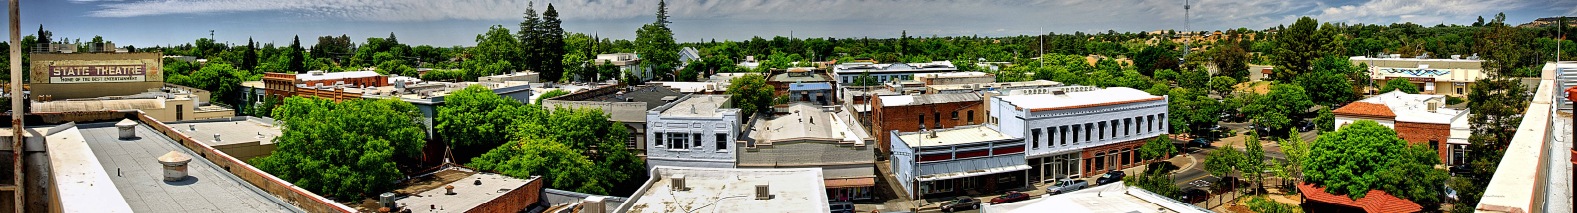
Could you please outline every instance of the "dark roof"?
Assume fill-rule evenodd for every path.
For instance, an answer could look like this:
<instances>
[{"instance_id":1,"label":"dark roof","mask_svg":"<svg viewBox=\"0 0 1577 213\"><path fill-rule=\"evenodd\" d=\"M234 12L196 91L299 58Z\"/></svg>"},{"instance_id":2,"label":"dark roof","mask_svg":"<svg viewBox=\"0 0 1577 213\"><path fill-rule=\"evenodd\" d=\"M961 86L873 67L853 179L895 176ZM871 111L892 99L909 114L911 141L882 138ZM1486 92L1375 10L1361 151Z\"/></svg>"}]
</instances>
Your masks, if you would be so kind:
<instances>
[{"instance_id":1,"label":"dark roof","mask_svg":"<svg viewBox=\"0 0 1577 213\"><path fill-rule=\"evenodd\" d=\"M653 109L668 103L664 98L669 96L680 97L684 96L684 94L662 86L638 86L632 90L626 91L621 95L617 93L613 93L597 97L590 100L606 102L648 102L646 111Z\"/></svg>"}]
</instances>

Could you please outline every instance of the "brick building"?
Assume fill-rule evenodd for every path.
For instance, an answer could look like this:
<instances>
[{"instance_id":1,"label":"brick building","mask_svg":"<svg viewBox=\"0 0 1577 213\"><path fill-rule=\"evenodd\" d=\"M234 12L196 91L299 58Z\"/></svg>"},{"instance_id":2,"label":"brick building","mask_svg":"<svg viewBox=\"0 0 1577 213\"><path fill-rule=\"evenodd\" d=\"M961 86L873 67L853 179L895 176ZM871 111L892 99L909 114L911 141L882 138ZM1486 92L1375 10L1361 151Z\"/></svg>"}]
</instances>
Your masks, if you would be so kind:
<instances>
[{"instance_id":1,"label":"brick building","mask_svg":"<svg viewBox=\"0 0 1577 213\"><path fill-rule=\"evenodd\" d=\"M1086 177L1096 176L1106 172L1133 167L1157 160L1141 158L1137 151L1144 143L1167 133L1168 97L1152 95L1136 89L1119 87L1089 90L1082 87L1069 87L1073 90L1053 90L1048 94L1015 94L991 97L988 126L1011 136L1025 138L1025 157L1032 168L1029 177L1031 181L1053 181L1057 179L1076 176Z\"/></svg>"},{"instance_id":2,"label":"brick building","mask_svg":"<svg viewBox=\"0 0 1577 213\"><path fill-rule=\"evenodd\" d=\"M390 86L388 80L388 76L381 75L373 71L358 71L326 73L322 71L310 71L304 74L274 73L266 73L262 79L265 85L265 96L282 98L296 96L299 87L317 88L321 86L333 86L338 85L352 87L377 87Z\"/></svg>"},{"instance_id":3,"label":"brick building","mask_svg":"<svg viewBox=\"0 0 1577 213\"><path fill-rule=\"evenodd\" d=\"M873 129L880 134L886 134L893 131L906 132L917 132L923 129L942 129L983 123L985 117L983 103L980 95L973 93L956 93L952 94L932 94L879 96L872 101L872 115ZM885 149L891 147L890 137L878 137L878 147Z\"/></svg>"},{"instance_id":4,"label":"brick building","mask_svg":"<svg viewBox=\"0 0 1577 213\"><path fill-rule=\"evenodd\" d=\"M1357 120L1371 120L1396 130L1398 137L1407 141L1411 144L1427 144L1438 153L1442 163L1448 165L1457 165L1465 163L1464 152L1469 143L1467 139L1471 134L1467 120L1468 110L1444 107L1446 95L1433 95L1409 94L1398 91L1392 91L1355 102L1331 112L1335 115L1335 125L1339 128L1352 123Z\"/></svg>"}]
</instances>

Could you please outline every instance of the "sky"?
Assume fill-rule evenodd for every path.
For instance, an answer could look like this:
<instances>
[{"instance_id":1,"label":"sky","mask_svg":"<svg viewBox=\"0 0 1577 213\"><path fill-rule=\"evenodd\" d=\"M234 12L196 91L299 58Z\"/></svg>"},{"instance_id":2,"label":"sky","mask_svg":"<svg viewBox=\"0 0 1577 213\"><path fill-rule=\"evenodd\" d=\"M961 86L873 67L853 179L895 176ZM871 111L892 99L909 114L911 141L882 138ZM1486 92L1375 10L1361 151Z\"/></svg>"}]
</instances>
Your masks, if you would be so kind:
<instances>
[{"instance_id":1,"label":"sky","mask_svg":"<svg viewBox=\"0 0 1577 213\"><path fill-rule=\"evenodd\" d=\"M1192 17L1186 29L1209 31L1241 28L1260 29L1293 23L1298 17L1309 16L1324 22L1383 24L1410 22L1428 26L1439 24L1469 25L1481 16L1488 20L1503 11L1512 25L1529 22L1537 18L1577 14L1577 1L1569 0L1193 0L1191 10L1185 15L1184 0L673 0L667 2L675 39L681 42L747 40L753 37L777 37L893 38L906 31L911 36L999 36L1032 35L1043 31L1064 34L1076 32L1185 30L1184 17ZM391 32L404 44L441 46L474 46L476 36L496 24L516 31L528 5L542 13L551 4L560 14L565 31L592 34L611 39L634 39L636 29L655 20L657 0L224 0L40 0L20 2L22 35L35 35L40 25L55 37L88 40L97 35L120 46L131 45L142 47L190 43L197 39L211 36L221 42L243 44L250 38L260 42L287 46L293 36L302 36L303 47L312 45L320 35L349 36L353 42L362 43L369 37L388 37Z\"/></svg>"}]
</instances>

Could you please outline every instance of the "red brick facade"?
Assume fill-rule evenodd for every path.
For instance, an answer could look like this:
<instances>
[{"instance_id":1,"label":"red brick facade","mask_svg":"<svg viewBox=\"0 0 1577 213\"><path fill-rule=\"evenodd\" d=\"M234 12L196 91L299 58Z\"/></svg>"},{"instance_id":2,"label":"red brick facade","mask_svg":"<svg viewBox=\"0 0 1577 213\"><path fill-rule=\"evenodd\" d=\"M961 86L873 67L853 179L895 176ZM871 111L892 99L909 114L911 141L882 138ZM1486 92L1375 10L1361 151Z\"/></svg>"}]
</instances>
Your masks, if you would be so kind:
<instances>
[{"instance_id":1,"label":"red brick facade","mask_svg":"<svg viewBox=\"0 0 1577 213\"><path fill-rule=\"evenodd\" d=\"M516 189L487 202L466 211L467 212L522 212L532 205L540 201L540 196L542 193L542 180L538 178Z\"/></svg>"},{"instance_id":2,"label":"red brick facade","mask_svg":"<svg viewBox=\"0 0 1577 213\"><path fill-rule=\"evenodd\" d=\"M1418 144L1429 145L1436 150L1437 154L1440 158L1442 163L1450 165L1451 159L1451 151L1446 141L1450 136L1450 126L1447 124L1436 124L1418 123L1397 121L1394 126L1399 138L1407 141L1411 144Z\"/></svg>"},{"instance_id":3,"label":"red brick facade","mask_svg":"<svg viewBox=\"0 0 1577 213\"><path fill-rule=\"evenodd\" d=\"M1109 171L1134 167L1157 161L1159 160L1143 160L1139 150L1147 141L1155 139L1152 137L1111 144L1096 147L1086 148L1081 151L1081 156L1083 163L1083 174L1087 177L1092 177L1099 176ZM1097 154L1105 153L1104 158L1100 159L1096 158ZM1095 167L1097 160L1103 160L1099 168ZM1127 164L1124 164L1124 154L1127 155ZM1115 166L1105 165L1109 162L1114 162Z\"/></svg>"},{"instance_id":4,"label":"red brick facade","mask_svg":"<svg viewBox=\"0 0 1577 213\"><path fill-rule=\"evenodd\" d=\"M296 96L298 89L295 85L303 85L314 86L319 84L326 85L334 85L341 82L346 85L359 86L372 86L376 87L389 86L388 77L381 75L368 77L354 78L331 79L311 81L303 81L296 78L297 74L281 73L265 73L263 80L265 84L265 96L281 98Z\"/></svg>"},{"instance_id":5,"label":"red brick facade","mask_svg":"<svg viewBox=\"0 0 1577 213\"><path fill-rule=\"evenodd\" d=\"M890 133L895 130L899 132L914 132L919 131L922 124L931 130L951 128L958 126L981 124L985 122L986 117L982 101L957 102L906 106L883 106L880 98L872 98L872 116L873 128L876 132L878 144L878 149L885 153L890 150ZM923 115L924 121L919 120Z\"/></svg>"}]
</instances>

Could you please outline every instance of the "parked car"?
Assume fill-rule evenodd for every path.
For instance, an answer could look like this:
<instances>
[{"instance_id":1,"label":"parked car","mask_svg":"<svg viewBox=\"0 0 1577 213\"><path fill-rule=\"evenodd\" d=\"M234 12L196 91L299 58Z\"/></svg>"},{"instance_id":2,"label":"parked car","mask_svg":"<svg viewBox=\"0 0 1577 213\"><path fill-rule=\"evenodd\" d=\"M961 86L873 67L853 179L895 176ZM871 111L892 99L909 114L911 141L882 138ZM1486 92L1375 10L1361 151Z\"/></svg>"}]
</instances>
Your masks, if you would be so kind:
<instances>
[{"instance_id":1,"label":"parked car","mask_svg":"<svg viewBox=\"0 0 1577 213\"><path fill-rule=\"evenodd\" d=\"M1126 175L1124 171L1110 171L1098 178L1096 182L1097 185L1104 185L1110 183L1121 181Z\"/></svg>"},{"instance_id":2,"label":"parked car","mask_svg":"<svg viewBox=\"0 0 1577 213\"><path fill-rule=\"evenodd\" d=\"M1467 176L1471 175L1471 170L1466 163L1461 165L1453 166L1449 167L1448 172L1449 170L1450 175L1455 176Z\"/></svg>"},{"instance_id":3,"label":"parked car","mask_svg":"<svg viewBox=\"0 0 1577 213\"><path fill-rule=\"evenodd\" d=\"M1079 190L1085 188L1089 186L1087 181L1083 180L1077 180L1061 179L1056 183L1046 189L1047 194L1058 194L1070 192Z\"/></svg>"},{"instance_id":4,"label":"parked car","mask_svg":"<svg viewBox=\"0 0 1577 213\"><path fill-rule=\"evenodd\" d=\"M1211 143L1210 141L1204 138L1196 138L1192 140L1184 147L1208 147L1212 144Z\"/></svg>"},{"instance_id":5,"label":"parked car","mask_svg":"<svg viewBox=\"0 0 1577 213\"><path fill-rule=\"evenodd\" d=\"M1298 127L1300 132L1305 132L1312 131L1316 127L1314 122L1309 122L1305 121L1302 126Z\"/></svg>"},{"instance_id":6,"label":"parked car","mask_svg":"<svg viewBox=\"0 0 1577 213\"><path fill-rule=\"evenodd\" d=\"M830 204L831 213L855 213L855 209L853 204L848 202L835 202Z\"/></svg>"},{"instance_id":7,"label":"parked car","mask_svg":"<svg viewBox=\"0 0 1577 213\"><path fill-rule=\"evenodd\" d=\"M1210 196L1207 191L1195 188L1196 189L1190 189L1182 192L1181 197L1181 201L1188 203L1198 203L1206 201Z\"/></svg>"},{"instance_id":8,"label":"parked car","mask_svg":"<svg viewBox=\"0 0 1577 213\"><path fill-rule=\"evenodd\" d=\"M942 205L941 208L944 212L951 212L963 210L967 210L978 209L980 204L979 200L972 198L964 196L960 196L949 202Z\"/></svg>"},{"instance_id":9,"label":"parked car","mask_svg":"<svg viewBox=\"0 0 1577 213\"><path fill-rule=\"evenodd\" d=\"M1006 194L997 197L990 200L991 204L995 204L1016 202L1026 200L1027 200L1031 197L1027 194L1016 191L1011 191Z\"/></svg>"}]
</instances>

